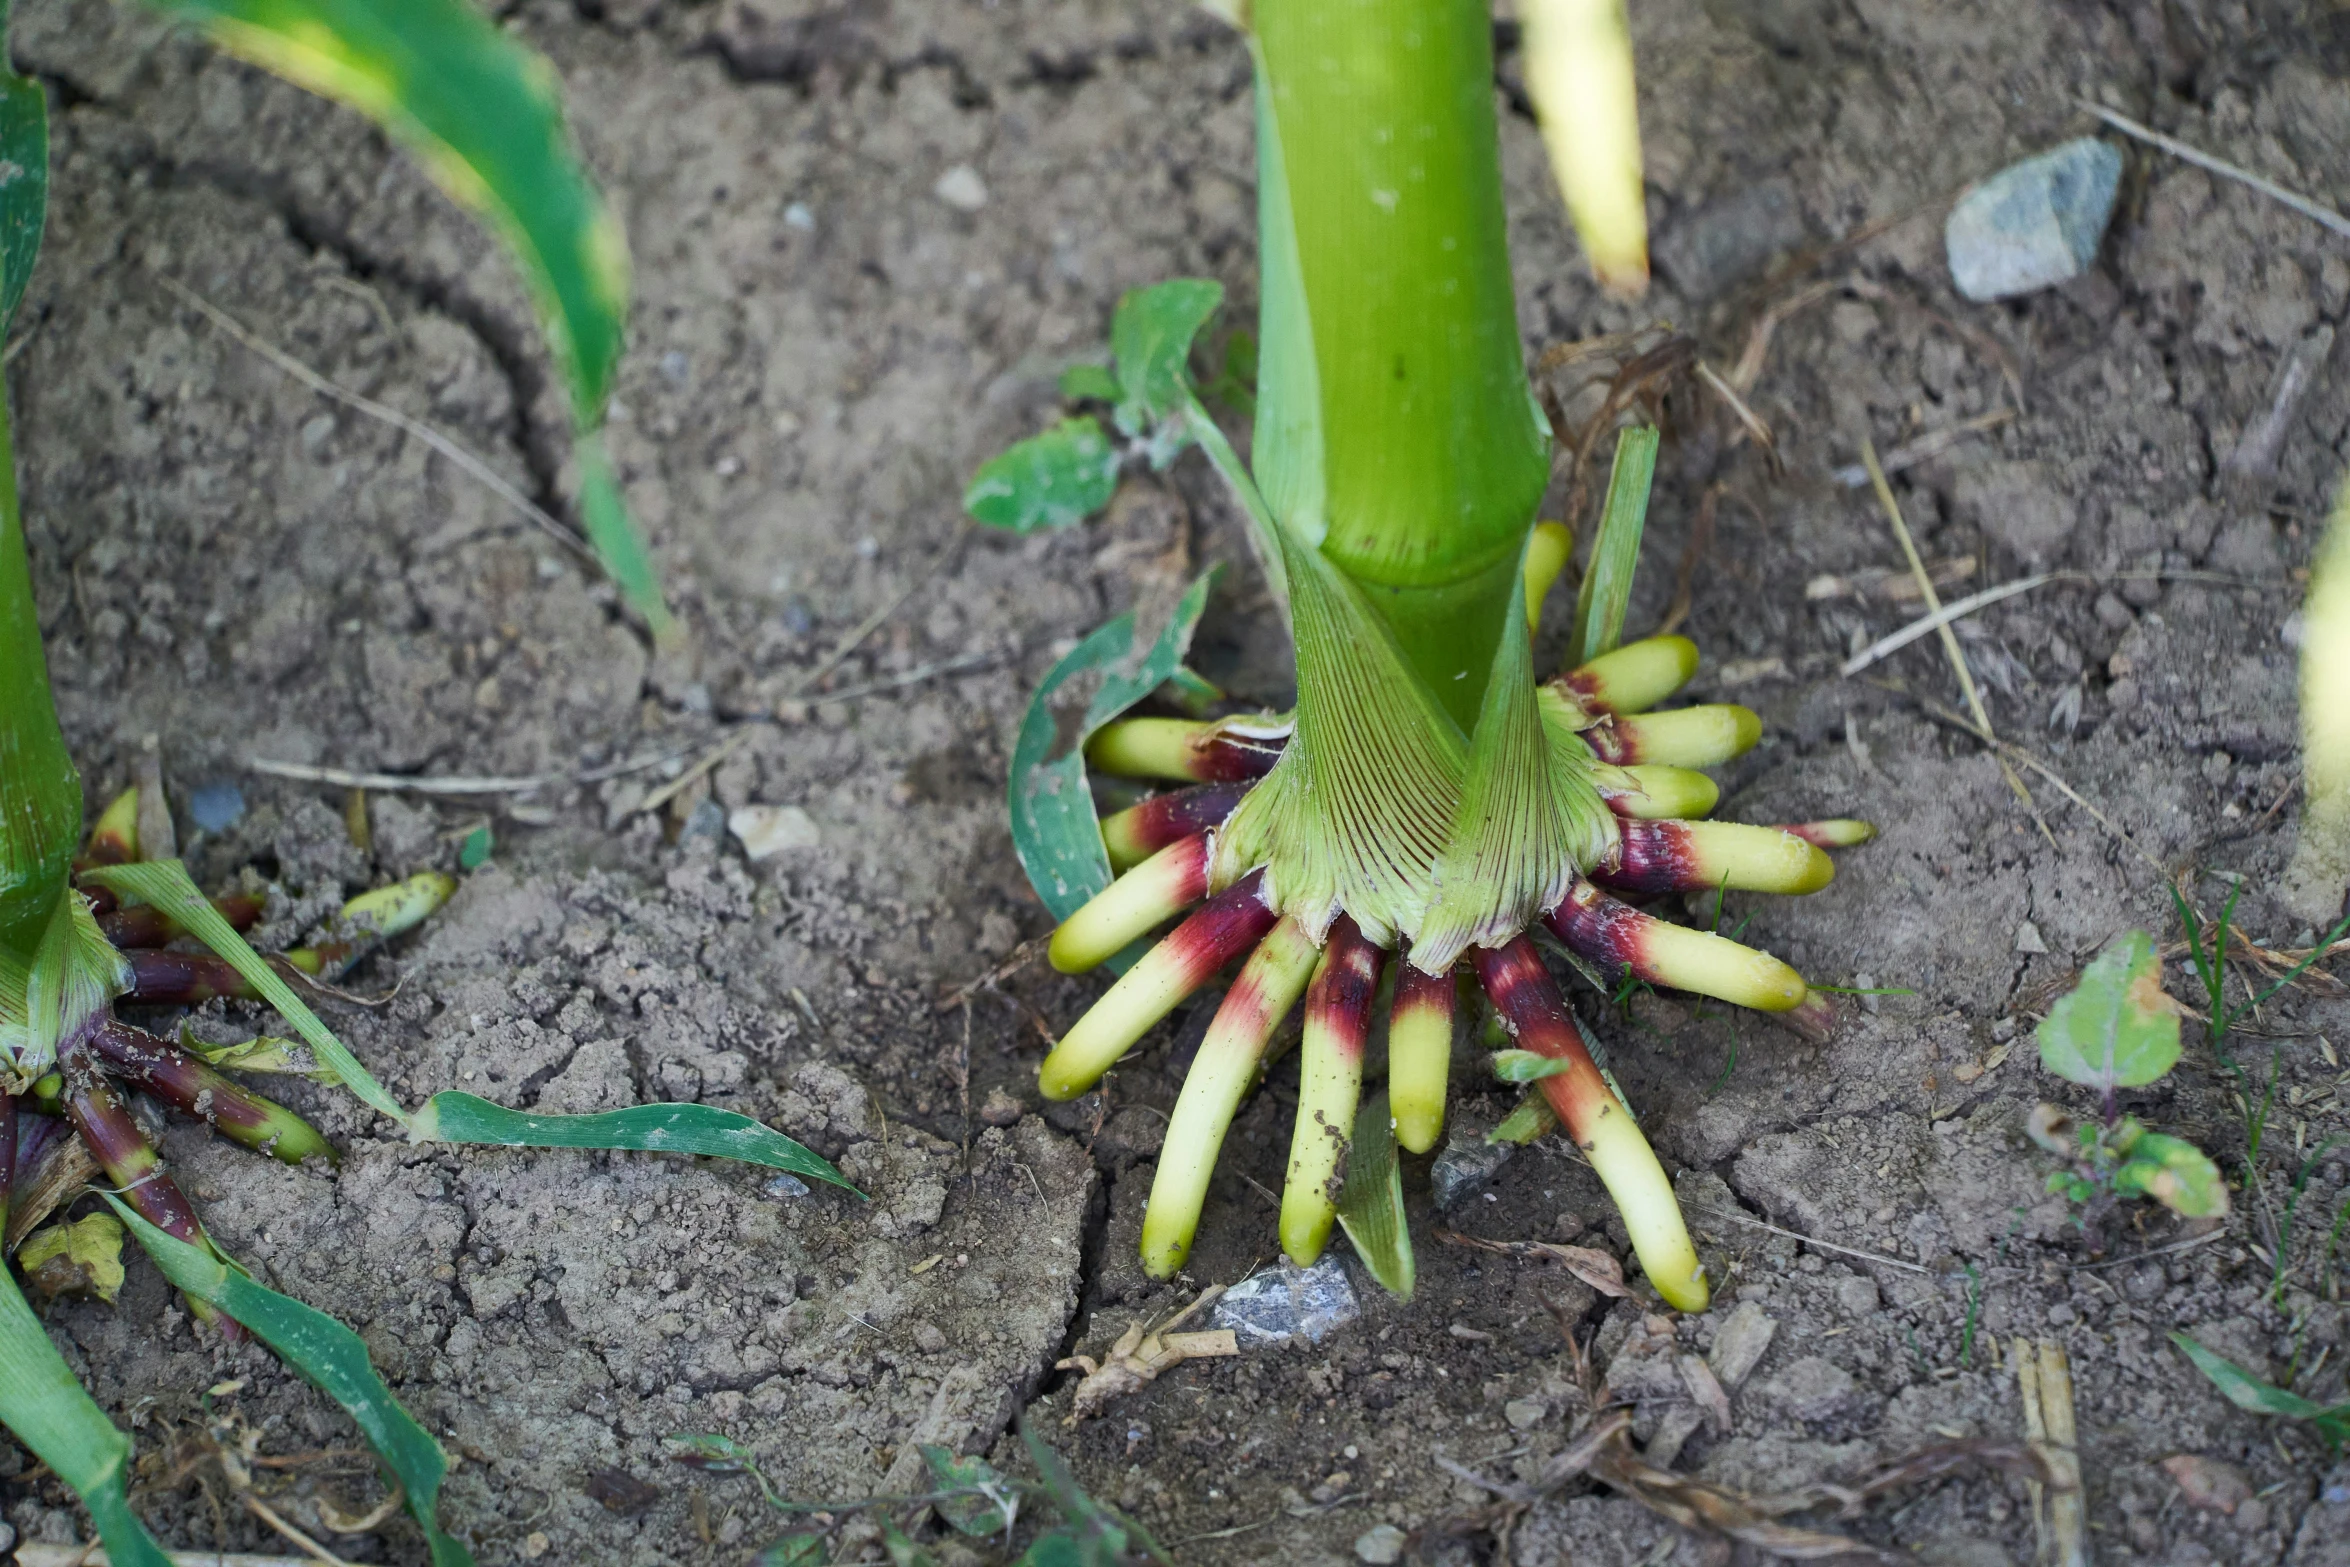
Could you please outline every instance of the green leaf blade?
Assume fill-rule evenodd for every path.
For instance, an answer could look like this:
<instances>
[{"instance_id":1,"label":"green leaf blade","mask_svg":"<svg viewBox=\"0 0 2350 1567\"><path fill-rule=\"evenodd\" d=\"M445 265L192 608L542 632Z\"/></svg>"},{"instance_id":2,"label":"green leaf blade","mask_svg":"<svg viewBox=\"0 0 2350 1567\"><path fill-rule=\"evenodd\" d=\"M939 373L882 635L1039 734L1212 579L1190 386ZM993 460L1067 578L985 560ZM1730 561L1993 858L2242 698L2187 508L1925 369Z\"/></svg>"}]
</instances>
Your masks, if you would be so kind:
<instances>
[{"instance_id":1,"label":"green leaf blade","mask_svg":"<svg viewBox=\"0 0 2350 1567\"><path fill-rule=\"evenodd\" d=\"M658 1152L725 1158L783 1171L857 1192L832 1164L794 1140L748 1116L706 1104L656 1103L591 1114L557 1115L511 1110L466 1092L446 1091L433 1096L411 1122L413 1140L503 1147Z\"/></svg>"},{"instance_id":2,"label":"green leaf blade","mask_svg":"<svg viewBox=\"0 0 2350 1567\"><path fill-rule=\"evenodd\" d=\"M553 69L465 0L150 0L157 9L201 27L219 46L297 84L363 112L412 153L446 194L484 219L519 263L571 399L580 446L582 520L615 580L658 630L667 620L650 566L591 436L603 418L622 353L630 287L627 241L572 146Z\"/></svg>"},{"instance_id":3,"label":"green leaf blade","mask_svg":"<svg viewBox=\"0 0 2350 1567\"><path fill-rule=\"evenodd\" d=\"M1580 587L1570 643L1570 662L1583 663L1612 650L1620 644L1641 546L1661 435L1655 427L1639 426L1623 430L1617 445L1600 522L1593 538L1590 561Z\"/></svg>"},{"instance_id":4,"label":"green leaf blade","mask_svg":"<svg viewBox=\"0 0 2350 1567\"><path fill-rule=\"evenodd\" d=\"M1112 339L1117 375L1123 394L1118 411L1119 426L1130 435L1140 435L1184 413L1192 394L1188 363L1194 339L1223 302L1224 289L1211 279L1176 279L1126 292L1113 316Z\"/></svg>"},{"instance_id":5,"label":"green leaf blade","mask_svg":"<svg viewBox=\"0 0 2350 1567\"><path fill-rule=\"evenodd\" d=\"M1093 417L1080 415L1014 445L979 467L963 497L964 510L983 524L1019 534L1074 526L1107 506L1115 493L1120 459Z\"/></svg>"},{"instance_id":6,"label":"green leaf blade","mask_svg":"<svg viewBox=\"0 0 2350 1567\"><path fill-rule=\"evenodd\" d=\"M1096 629L1051 668L1031 698L1016 736L1009 774L1008 800L1014 846L1030 883L1056 920L1067 918L1113 879L1100 834L1083 759L1085 745L1100 727L1174 677L1204 611L1214 574L1211 570L1188 589L1158 640L1136 659L1134 615L1124 614ZM1102 681L1066 734L1058 710L1063 690L1082 677L1097 673ZM1123 954L1109 961L1119 973L1132 964Z\"/></svg>"},{"instance_id":7,"label":"green leaf blade","mask_svg":"<svg viewBox=\"0 0 2350 1567\"><path fill-rule=\"evenodd\" d=\"M2075 989L2057 1001L2037 1030L2043 1068L2067 1080L2108 1094L2116 1088L2145 1086L2163 1078L2177 1062L2181 1049L2178 1005L2161 988L2160 961L2148 933L2132 930L2116 938L2086 967Z\"/></svg>"},{"instance_id":8,"label":"green leaf blade","mask_svg":"<svg viewBox=\"0 0 2350 1567\"><path fill-rule=\"evenodd\" d=\"M2333 1410L2255 1377L2207 1348L2185 1332L2173 1330L2168 1337L2232 1404L2249 1412L2304 1420L2338 1419L2350 1412L2350 1406L2336 1406Z\"/></svg>"},{"instance_id":9,"label":"green leaf blade","mask_svg":"<svg viewBox=\"0 0 2350 1567\"><path fill-rule=\"evenodd\" d=\"M79 1384L4 1265L0 1265L0 1420L81 1499L91 1514L112 1561L126 1567L171 1567L168 1558L128 1505L126 1481L133 1445Z\"/></svg>"},{"instance_id":10,"label":"green leaf blade","mask_svg":"<svg viewBox=\"0 0 2350 1567\"><path fill-rule=\"evenodd\" d=\"M1399 1164L1387 1094L1379 1093L1359 1111L1348 1152L1348 1168L1338 1207L1338 1220L1366 1268L1383 1287L1400 1298L1410 1299L1416 1285L1416 1263L1403 1207Z\"/></svg>"},{"instance_id":11,"label":"green leaf blade","mask_svg":"<svg viewBox=\"0 0 2350 1567\"><path fill-rule=\"evenodd\" d=\"M262 1339L277 1355L349 1414L374 1452L401 1485L409 1512L423 1531L434 1567L472 1567L473 1558L464 1545L440 1531L437 1515L439 1492L448 1465L445 1456L430 1434L402 1406L376 1372L358 1335L330 1316L262 1285L204 1248L180 1240L153 1226L109 1193L110 1203L166 1277L186 1294L225 1313Z\"/></svg>"}]
</instances>

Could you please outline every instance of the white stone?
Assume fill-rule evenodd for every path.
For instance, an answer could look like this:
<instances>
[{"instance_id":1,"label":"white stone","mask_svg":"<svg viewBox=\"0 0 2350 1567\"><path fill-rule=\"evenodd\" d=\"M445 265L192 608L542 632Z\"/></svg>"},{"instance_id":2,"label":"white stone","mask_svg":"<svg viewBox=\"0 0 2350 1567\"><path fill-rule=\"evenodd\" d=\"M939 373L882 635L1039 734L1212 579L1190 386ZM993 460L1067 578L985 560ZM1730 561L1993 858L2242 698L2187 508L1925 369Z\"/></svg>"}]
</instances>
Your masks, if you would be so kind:
<instances>
[{"instance_id":1,"label":"white stone","mask_svg":"<svg viewBox=\"0 0 2350 1567\"><path fill-rule=\"evenodd\" d=\"M943 173L933 187L933 195L944 203L961 211L976 213L987 204L989 193L983 180L976 170L966 164L959 164Z\"/></svg>"},{"instance_id":2,"label":"white stone","mask_svg":"<svg viewBox=\"0 0 2350 1567\"><path fill-rule=\"evenodd\" d=\"M753 804L736 809L728 819L728 828L742 844L747 857L755 862L785 851L814 848L822 841L819 828L800 807Z\"/></svg>"}]
</instances>

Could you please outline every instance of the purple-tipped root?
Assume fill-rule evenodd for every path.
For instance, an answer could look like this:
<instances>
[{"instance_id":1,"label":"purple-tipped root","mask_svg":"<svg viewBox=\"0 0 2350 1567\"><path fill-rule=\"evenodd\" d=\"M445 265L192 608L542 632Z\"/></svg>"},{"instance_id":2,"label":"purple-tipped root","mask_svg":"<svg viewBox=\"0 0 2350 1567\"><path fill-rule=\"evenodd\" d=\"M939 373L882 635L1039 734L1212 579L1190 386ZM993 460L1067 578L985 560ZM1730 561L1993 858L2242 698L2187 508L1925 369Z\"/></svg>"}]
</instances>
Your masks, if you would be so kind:
<instances>
[{"instance_id":1,"label":"purple-tipped root","mask_svg":"<svg viewBox=\"0 0 2350 1567\"><path fill-rule=\"evenodd\" d=\"M1220 825L1247 792L1247 783L1230 782L1199 785L1149 798L1102 821L1101 831L1113 869L1122 873L1174 842Z\"/></svg>"},{"instance_id":2,"label":"purple-tipped root","mask_svg":"<svg viewBox=\"0 0 2350 1567\"><path fill-rule=\"evenodd\" d=\"M1656 919L1607 895L1578 877L1562 902L1545 920L1564 944L1613 980L1627 973L1654 985L1694 992L1762 1011L1785 1012L1800 1005L1809 993L1805 981L1791 967L1768 955L1725 938Z\"/></svg>"},{"instance_id":3,"label":"purple-tipped root","mask_svg":"<svg viewBox=\"0 0 2350 1567\"><path fill-rule=\"evenodd\" d=\"M139 1084L182 1111L202 1119L228 1139L297 1167L310 1156L339 1162L338 1155L322 1134L295 1112L242 1086L172 1041L111 1020L99 1026L89 1040L91 1053L120 1077Z\"/></svg>"},{"instance_id":4,"label":"purple-tipped root","mask_svg":"<svg viewBox=\"0 0 2350 1567\"><path fill-rule=\"evenodd\" d=\"M99 929L117 949L129 950L158 948L183 934L182 927L148 904L127 908L114 907L98 916ZM239 932L250 928L262 915L265 900L253 895L234 895L212 900L214 908Z\"/></svg>"}]
</instances>

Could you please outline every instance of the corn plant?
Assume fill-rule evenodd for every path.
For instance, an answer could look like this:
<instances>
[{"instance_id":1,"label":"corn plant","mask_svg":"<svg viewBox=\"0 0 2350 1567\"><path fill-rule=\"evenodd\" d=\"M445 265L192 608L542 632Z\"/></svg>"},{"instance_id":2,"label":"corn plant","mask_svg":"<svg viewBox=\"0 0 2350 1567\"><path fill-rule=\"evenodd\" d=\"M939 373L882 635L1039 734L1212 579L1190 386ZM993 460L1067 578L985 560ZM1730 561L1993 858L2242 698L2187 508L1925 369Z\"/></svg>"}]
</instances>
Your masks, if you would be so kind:
<instances>
[{"instance_id":1,"label":"corn plant","mask_svg":"<svg viewBox=\"0 0 2350 1567\"><path fill-rule=\"evenodd\" d=\"M1358 1124L1364 1048L1384 970L1394 970L1386 1117L1404 1148L1425 1152L1442 1129L1459 971L1467 970L1539 1072L1525 1072L1613 1193L1650 1281L1675 1307L1702 1308L1708 1288L1663 1168L1583 1038L1530 933L1542 926L1610 986L1629 977L1776 1013L1815 1035L1829 1026L1828 1002L1782 961L1638 910L1621 897L1728 888L1808 893L1834 873L1823 847L1862 842L1872 830L1852 821L1777 828L1702 822L1718 791L1700 772L1757 742L1757 715L1726 704L1654 711L1695 672L1697 648L1678 636L1617 644L1656 452L1653 430L1623 435L1572 638L1576 668L1538 679L1529 626L1565 556L1534 514L1552 473L1552 433L1528 385L1505 242L1488 12L1476 0L1259 0L1240 15L1255 63L1261 296L1253 441L1245 468L1184 375L1189 343L1221 297L1214 284L1178 281L1128 296L1113 322L1114 369L1079 372L1063 391L1109 404L1119 444L1090 415L1073 419L983 467L967 500L981 520L1021 530L1065 524L1106 503L1123 464L1164 465L1195 442L1229 485L1292 634L1296 710L1213 721L1116 715L1174 675L1206 590L1197 586L1156 646L1137 650L1131 616L1095 632L1047 675L1015 747L1011 800L1016 845L1058 925L1050 957L1066 973L1113 963L1121 977L1061 1038L1039 1070L1047 1098L1080 1096L1184 998L1245 955L1173 1110L1141 1235L1145 1268L1165 1278L1186 1260L1220 1143L1284 1016L1304 1000L1300 1101L1279 1228L1284 1251L1302 1265L1321 1253L1349 1188L1338 1176ZM1620 6L1560 0L1529 15L1530 51L1629 88ZM1637 141L1618 133L1601 146L1596 181L1565 180L1587 237L1610 214L1638 222ZM1186 784L1094 823L1086 766L1109 774ZM1645 271L1645 250L1617 236L1593 254L1616 282ZM1546 115L1553 148L1577 157L1574 115ZM1059 711L1081 674L1102 676L1082 714ZM1147 951L1133 944L1179 914L1184 919ZM1391 1287L1410 1270L1365 1254Z\"/></svg>"},{"instance_id":2,"label":"corn plant","mask_svg":"<svg viewBox=\"0 0 2350 1567\"><path fill-rule=\"evenodd\" d=\"M239 933L263 912L258 899L205 899L177 859L143 857L136 792L111 803L83 844L84 797L50 698L2 398L0 402L0 1217L10 1248L94 1172L103 1172L117 1216L204 1321L227 1335L255 1335L348 1411L398 1487L437 1567L471 1563L467 1548L440 1528L436 1504L445 1461L430 1435L398 1405L349 1329L252 1279L215 1245L124 1100L139 1088L232 1140L293 1165L336 1153L297 1113L253 1091L230 1072L301 1069L348 1089L413 1142L650 1151L735 1158L846 1186L828 1162L750 1117L700 1104L656 1104L585 1116L529 1115L454 1091L405 1108L320 1021L297 989L431 915L456 884L430 874L358 898L314 946L264 960ZM204 24L228 47L370 113L417 151L443 184L488 215L525 265L581 412L582 511L590 532L641 609L658 622L658 597L592 438L619 354L626 252L566 142L544 63L516 48L463 0L170 0L162 9ZM84 1500L117 1567L159 1567L166 1560L127 1502L130 1443L80 1387L5 1267L0 1267L0 1420ZM0 327L19 299L39 245L47 185L45 103L39 87L0 75ZM144 1031L117 1013L226 997L270 1004L301 1038L222 1048ZM102 1280L120 1276L104 1249L119 1228L84 1225L33 1251ZM170 948L182 936L207 950Z\"/></svg>"}]
</instances>

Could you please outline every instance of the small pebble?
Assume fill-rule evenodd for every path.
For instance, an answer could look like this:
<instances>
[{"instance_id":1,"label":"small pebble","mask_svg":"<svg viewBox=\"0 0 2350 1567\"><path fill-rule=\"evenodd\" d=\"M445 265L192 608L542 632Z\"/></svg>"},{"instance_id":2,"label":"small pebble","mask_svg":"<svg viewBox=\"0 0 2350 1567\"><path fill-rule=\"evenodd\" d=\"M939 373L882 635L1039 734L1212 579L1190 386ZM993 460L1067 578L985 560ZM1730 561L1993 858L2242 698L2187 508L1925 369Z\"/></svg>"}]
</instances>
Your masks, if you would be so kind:
<instances>
[{"instance_id":1,"label":"small pebble","mask_svg":"<svg viewBox=\"0 0 2350 1567\"><path fill-rule=\"evenodd\" d=\"M1352 1551L1358 1560L1376 1567L1390 1567L1401 1560L1407 1541L1406 1533L1394 1525L1382 1523L1366 1531L1355 1540Z\"/></svg>"},{"instance_id":2,"label":"small pebble","mask_svg":"<svg viewBox=\"0 0 2350 1567\"><path fill-rule=\"evenodd\" d=\"M1482 1130L1456 1126L1430 1168L1432 1193L1438 1210L1449 1210L1461 1202L1476 1188L1494 1177L1518 1150L1510 1143L1487 1144Z\"/></svg>"},{"instance_id":3,"label":"small pebble","mask_svg":"<svg viewBox=\"0 0 2350 1567\"><path fill-rule=\"evenodd\" d=\"M1232 1329L1244 1349L1266 1347L1301 1337L1318 1344L1328 1333L1360 1317L1360 1308L1342 1261L1335 1253L1308 1270L1284 1264L1256 1274L1229 1289L1214 1306L1212 1326Z\"/></svg>"},{"instance_id":4,"label":"small pebble","mask_svg":"<svg viewBox=\"0 0 2350 1567\"><path fill-rule=\"evenodd\" d=\"M985 207L990 195L981 176L970 165L956 165L940 176L933 188L933 195L943 203L963 212L974 213Z\"/></svg>"},{"instance_id":5,"label":"small pebble","mask_svg":"<svg viewBox=\"0 0 2350 1567\"><path fill-rule=\"evenodd\" d=\"M1531 1430L1542 1423L1548 1415L1547 1407L1541 1400L1528 1398L1509 1401L1504 1407L1505 1419L1513 1429L1521 1431Z\"/></svg>"},{"instance_id":6,"label":"small pebble","mask_svg":"<svg viewBox=\"0 0 2350 1567\"><path fill-rule=\"evenodd\" d=\"M2025 920L2017 926L2014 939L2014 950L2018 953L2028 955L2046 955L2049 950L2044 938L2033 921Z\"/></svg>"},{"instance_id":7,"label":"small pebble","mask_svg":"<svg viewBox=\"0 0 2350 1567\"><path fill-rule=\"evenodd\" d=\"M1026 1112L1026 1108L1020 1099L999 1085L990 1090L978 1113L979 1119L990 1127L1007 1128L1016 1124Z\"/></svg>"},{"instance_id":8,"label":"small pebble","mask_svg":"<svg viewBox=\"0 0 2350 1567\"><path fill-rule=\"evenodd\" d=\"M738 808L727 820L728 827L743 846L747 858L755 862L786 851L813 848L820 842L820 831L805 811L797 807L753 804Z\"/></svg>"},{"instance_id":9,"label":"small pebble","mask_svg":"<svg viewBox=\"0 0 2350 1567\"><path fill-rule=\"evenodd\" d=\"M2178 1485L2182 1497L2190 1506L2231 1516L2253 1499L2252 1487L2240 1468L2225 1461L2196 1454L2180 1454L2161 1461L2160 1466Z\"/></svg>"},{"instance_id":10,"label":"small pebble","mask_svg":"<svg viewBox=\"0 0 2350 1567\"><path fill-rule=\"evenodd\" d=\"M188 808L191 824L199 830L210 833L222 833L233 827L245 815L246 803L239 786L228 782L217 782L198 786L188 795Z\"/></svg>"},{"instance_id":11,"label":"small pebble","mask_svg":"<svg viewBox=\"0 0 2350 1567\"><path fill-rule=\"evenodd\" d=\"M764 1196L777 1200L790 1200L808 1195L811 1189L800 1177L787 1173L777 1173L762 1186Z\"/></svg>"},{"instance_id":12,"label":"small pebble","mask_svg":"<svg viewBox=\"0 0 2350 1567\"><path fill-rule=\"evenodd\" d=\"M1964 194L1954 205L1945 224L1945 245L1953 280L1962 295L1979 302L2027 294L2077 277L2092 265L2115 204L2122 164L2119 150L2091 136L2078 139L2003 169Z\"/></svg>"}]
</instances>

